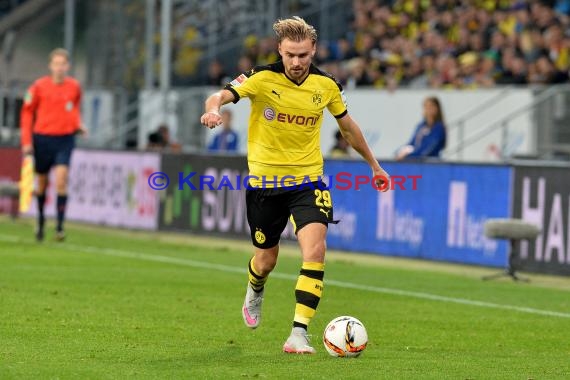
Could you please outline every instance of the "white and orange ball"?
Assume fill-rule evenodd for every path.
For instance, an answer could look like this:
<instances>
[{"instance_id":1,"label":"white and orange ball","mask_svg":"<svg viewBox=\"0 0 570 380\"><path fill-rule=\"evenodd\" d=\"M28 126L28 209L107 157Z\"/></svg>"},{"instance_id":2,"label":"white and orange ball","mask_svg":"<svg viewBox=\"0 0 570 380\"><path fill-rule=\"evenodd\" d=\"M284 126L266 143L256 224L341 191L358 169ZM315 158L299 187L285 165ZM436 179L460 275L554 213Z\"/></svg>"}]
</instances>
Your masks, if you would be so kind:
<instances>
[{"instance_id":1,"label":"white and orange ball","mask_svg":"<svg viewBox=\"0 0 570 380\"><path fill-rule=\"evenodd\" d=\"M367 345L368 341L367 331L362 322L355 318L350 316L341 316L332 320L325 329L323 336L323 342L326 349L330 355L337 357L357 357L363 352Z\"/></svg>"}]
</instances>

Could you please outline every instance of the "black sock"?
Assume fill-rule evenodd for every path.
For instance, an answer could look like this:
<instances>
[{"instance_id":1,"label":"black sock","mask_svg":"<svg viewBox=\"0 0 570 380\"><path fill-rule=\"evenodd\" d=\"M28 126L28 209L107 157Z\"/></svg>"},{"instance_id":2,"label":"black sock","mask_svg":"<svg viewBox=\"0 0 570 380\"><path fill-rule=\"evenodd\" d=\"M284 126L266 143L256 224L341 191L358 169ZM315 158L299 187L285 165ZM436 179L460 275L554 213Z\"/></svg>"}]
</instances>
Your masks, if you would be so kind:
<instances>
[{"instance_id":1,"label":"black sock","mask_svg":"<svg viewBox=\"0 0 570 380\"><path fill-rule=\"evenodd\" d=\"M63 231L63 225L66 207L67 199L67 195L58 195L57 198L57 226L56 230L59 232Z\"/></svg>"},{"instance_id":2,"label":"black sock","mask_svg":"<svg viewBox=\"0 0 570 380\"><path fill-rule=\"evenodd\" d=\"M293 324L294 329L295 327L302 328L306 330L307 330L308 326L305 324L294 321Z\"/></svg>"},{"instance_id":3,"label":"black sock","mask_svg":"<svg viewBox=\"0 0 570 380\"><path fill-rule=\"evenodd\" d=\"M39 229L43 230L44 225L45 221L44 212L44 207L46 198L45 193L43 194L38 194L37 197L38 217L38 225Z\"/></svg>"}]
</instances>

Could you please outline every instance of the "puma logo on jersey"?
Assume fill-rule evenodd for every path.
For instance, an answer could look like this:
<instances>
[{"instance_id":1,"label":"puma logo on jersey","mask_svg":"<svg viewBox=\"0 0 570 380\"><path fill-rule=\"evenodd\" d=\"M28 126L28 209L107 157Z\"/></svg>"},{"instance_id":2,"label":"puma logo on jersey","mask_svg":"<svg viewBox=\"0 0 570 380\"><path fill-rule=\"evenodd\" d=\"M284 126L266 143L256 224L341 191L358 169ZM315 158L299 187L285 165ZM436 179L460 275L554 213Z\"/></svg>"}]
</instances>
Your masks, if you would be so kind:
<instances>
[{"instance_id":1,"label":"puma logo on jersey","mask_svg":"<svg viewBox=\"0 0 570 380\"><path fill-rule=\"evenodd\" d=\"M280 100L280 93L281 95L280 91L279 94L276 90L272 90L272 94L278 95L277 96Z\"/></svg>"},{"instance_id":2,"label":"puma logo on jersey","mask_svg":"<svg viewBox=\"0 0 570 380\"><path fill-rule=\"evenodd\" d=\"M329 214L330 210L328 211L323 210L325 209L320 208L320 210L319 208L320 212L324 213L327 217L328 218L329 218Z\"/></svg>"}]
</instances>

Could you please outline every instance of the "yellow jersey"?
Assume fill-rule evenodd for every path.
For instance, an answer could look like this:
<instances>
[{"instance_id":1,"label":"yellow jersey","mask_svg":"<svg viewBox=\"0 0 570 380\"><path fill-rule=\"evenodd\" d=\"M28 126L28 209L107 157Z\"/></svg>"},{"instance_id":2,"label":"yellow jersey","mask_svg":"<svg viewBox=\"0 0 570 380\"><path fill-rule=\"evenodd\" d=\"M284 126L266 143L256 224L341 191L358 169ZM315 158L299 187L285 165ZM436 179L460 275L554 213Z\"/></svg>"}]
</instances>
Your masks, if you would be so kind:
<instances>
[{"instance_id":1,"label":"yellow jersey","mask_svg":"<svg viewBox=\"0 0 570 380\"><path fill-rule=\"evenodd\" d=\"M289 186L317 180L323 175L323 158L320 145L320 132L323 119L323 111L325 106L335 118L341 118L348 113L342 87L332 76L311 65L309 70L309 74L302 83L297 84L286 76L282 62L277 62L269 65L256 67L250 71L242 74L224 87L233 93L235 104L244 96L251 100L251 109L248 128L248 162L251 186L268 188Z\"/></svg>"}]
</instances>

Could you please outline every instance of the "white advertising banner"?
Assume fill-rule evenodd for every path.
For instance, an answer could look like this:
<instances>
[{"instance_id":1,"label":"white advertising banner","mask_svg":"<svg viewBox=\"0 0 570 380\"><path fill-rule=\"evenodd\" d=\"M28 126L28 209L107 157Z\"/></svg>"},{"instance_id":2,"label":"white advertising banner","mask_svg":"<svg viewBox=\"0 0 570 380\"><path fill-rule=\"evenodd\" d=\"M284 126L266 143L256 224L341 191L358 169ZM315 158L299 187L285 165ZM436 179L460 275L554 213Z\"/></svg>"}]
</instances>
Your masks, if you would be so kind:
<instances>
[{"instance_id":1,"label":"white advertising banner","mask_svg":"<svg viewBox=\"0 0 570 380\"><path fill-rule=\"evenodd\" d=\"M94 139L100 146L105 146L104 143L116 137L116 133L117 129L113 120L114 105L113 92L102 90L86 90L82 95L82 107L81 105L82 120L85 126L89 130L90 139Z\"/></svg>"},{"instance_id":2,"label":"white advertising banner","mask_svg":"<svg viewBox=\"0 0 570 380\"><path fill-rule=\"evenodd\" d=\"M160 170L160 155L153 153L116 152L91 151L77 149L73 152L70 170L66 219L104 225L155 230L157 226L158 202L158 193L149 187L148 178L150 174ZM47 196L45 212L47 216L55 216L55 178L52 170ZM35 202L30 209L29 215L36 215L37 207Z\"/></svg>"},{"instance_id":3,"label":"white advertising banner","mask_svg":"<svg viewBox=\"0 0 570 380\"><path fill-rule=\"evenodd\" d=\"M459 146L460 139L459 128L456 122L468 113L486 104L486 107L464 121L464 138L468 139L481 133L509 114L523 106L533 102L533 92L529 89L519 89L507 91L500 89L478 90L408 90L402 89L395 92L380 90L359 89L346 91L349 113L361 128L376 157L382 159L393 159L398 149L409 142L416 127L422 119L422 103L427 96L437 96L441 102L448 130L447 150L443 156L448 160L458 160L459 156L450 153ZM507 128L504 155L536 153L536 141L531 112L522 112L506 124ZM461 160L478 162L499 161L500 150L504 131L498 126L493 130L488 132L480 139L466 147ZM242 100L235 105L231 104L227 106L234 111L234 128L240 136L240 152L247 153L247 130L250 108L250 101ZM321 133L321 149L326 157L335 143L334 136L338 129L336 120L325 110ZM208 142L215 137L216 132L207 133ZM353 152L355 157L359 155Z\"/></svg>"}]
</instances>

